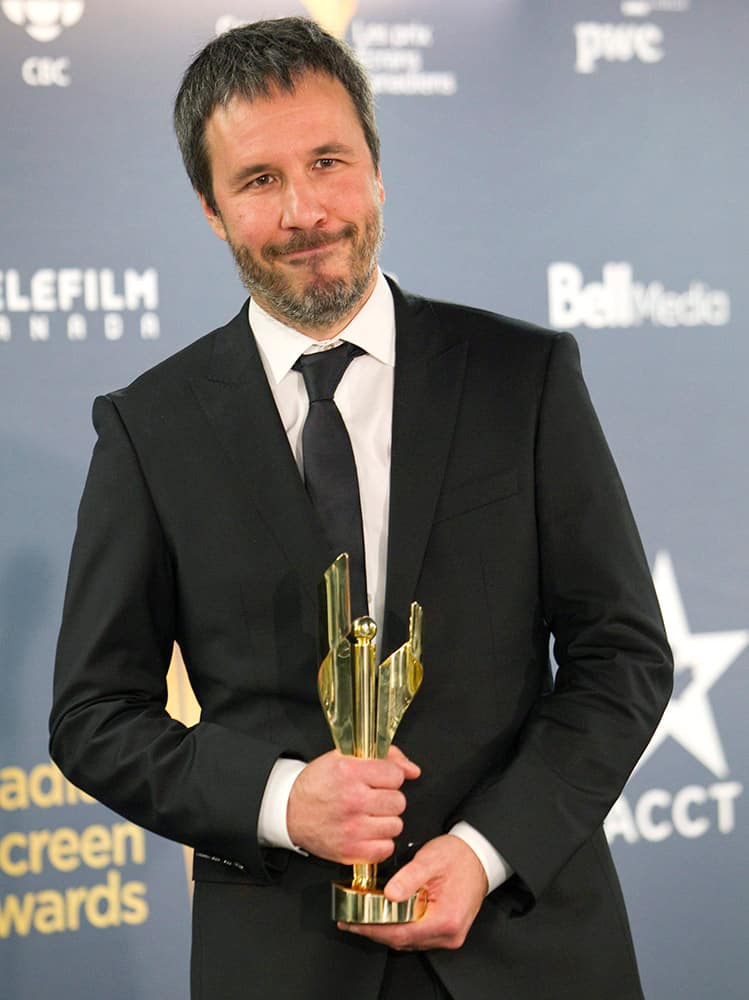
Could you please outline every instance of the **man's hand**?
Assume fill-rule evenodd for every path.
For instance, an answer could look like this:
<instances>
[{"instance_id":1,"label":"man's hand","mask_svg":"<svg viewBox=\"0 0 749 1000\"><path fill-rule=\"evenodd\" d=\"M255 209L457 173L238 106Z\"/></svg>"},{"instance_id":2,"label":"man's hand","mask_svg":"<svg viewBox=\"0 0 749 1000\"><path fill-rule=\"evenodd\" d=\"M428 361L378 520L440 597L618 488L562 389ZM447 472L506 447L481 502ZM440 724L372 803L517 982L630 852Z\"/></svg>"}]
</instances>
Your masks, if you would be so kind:
<instances>
[{"instance_id":1,"label":"man's hand","mask_svg":"<svg viewBox=\"0 0 749 1000\"><path fill-rule=\"evenodd\" d=\"M421 887L426 888L428 896L427 912L419 921L401 925L357 925L338 923L339 928L366 937L397 950L454 949L461 947L488 891L487 877L482 864L471 848L460 838L448 834L436 838L426 843L408 864L398 871L385 886L385 896L394 901L404 901Z\"/></svg>"},{"instance_id":2,"label":"man's hand","mask_svg":"<svg viewBox=\"0 0 749 1000\"><path fill-rule=\"evenodd\" d=\"M287 808L287 829L294 844L319 857L346 864L380 862L390 856L394 849L394 839L402 832L403 824L400 817L406 806L406 797L400 789L404 781L419 777L420 768L395 747L391 747L385 760L366 760L342 755L333 750L311 761L300 774L292 787Z\"/></svg>"}]
</instances>

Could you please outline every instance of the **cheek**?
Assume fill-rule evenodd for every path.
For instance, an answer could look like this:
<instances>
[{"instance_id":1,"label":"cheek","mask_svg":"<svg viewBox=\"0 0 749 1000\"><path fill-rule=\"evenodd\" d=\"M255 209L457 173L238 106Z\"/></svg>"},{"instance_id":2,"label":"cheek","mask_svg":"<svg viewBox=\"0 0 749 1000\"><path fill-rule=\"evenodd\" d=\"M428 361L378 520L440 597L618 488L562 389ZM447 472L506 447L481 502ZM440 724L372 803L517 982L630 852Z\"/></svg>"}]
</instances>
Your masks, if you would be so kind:
<instances>
[{"instance_id":1,"label":"cheek","mask_svg":"<svg viewBox=\"0 0 749 1000\"><path fill-rule=\"evenodd\" d=\"M272 222L270 215L266 210L253 207L240 210L235 212L231 224L227 226L232 242L240 244L254 250L259 249L268 243L272 242L278 231Z\"/></svg>"},{"instance_id":2,"label":"cheek","mask_svg":"<svg viewBox=\"0 0 749 1000\"><path fill-rule=\"evenodd\" d=\"M329 212L353 222L359 217L368 214L381 203L380 190L376 182L367 178L344 178L340 177L331 177L325 191L322 195Z\"/></svg>"}]
</instances>

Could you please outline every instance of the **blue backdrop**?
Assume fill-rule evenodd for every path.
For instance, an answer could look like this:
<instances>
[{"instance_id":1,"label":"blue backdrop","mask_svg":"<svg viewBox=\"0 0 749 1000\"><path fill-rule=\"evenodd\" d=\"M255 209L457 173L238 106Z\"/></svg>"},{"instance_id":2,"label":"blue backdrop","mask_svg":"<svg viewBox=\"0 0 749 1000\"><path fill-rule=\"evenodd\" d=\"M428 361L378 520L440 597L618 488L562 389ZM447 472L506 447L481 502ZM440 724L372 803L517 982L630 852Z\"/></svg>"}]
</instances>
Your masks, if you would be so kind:
<instances>
[{"instance_id":1,"label":"blue backdrop","mask_svg":"<svg viewBox=\"0 0 749 1000\"><path fill-rule=\"evenodd\" d=\"M0 168L0 657L0 993L9 1000L182 999L187 995L189 892L180 847L141 832L73 790L48 763L46 737L53 655L75 513L93 439L89 415L92 396L128 383L136 374L234 314L244 295L225 247L210 234L183 173L170 125L171 103L188 58L216 33L244 20L291 13L315 15L354 44L372 73L378 100L387 201L384 264L408 288L572 330L580 339L588 382L624 478L651 562L677 665L675 696L650 747L608 820L608 831L627 896L647 996L653 1000L740 1000L749 988L746 959L749 853L744 788L749 766L747 568L749 553L746 507L747 343L746 108L749 9L744 1L654 0L483 0L439 5L422 0L322 0L296 3L208 0L30 2L0 1L0 85L3 98Z\"/></svg>"}]
</instances>

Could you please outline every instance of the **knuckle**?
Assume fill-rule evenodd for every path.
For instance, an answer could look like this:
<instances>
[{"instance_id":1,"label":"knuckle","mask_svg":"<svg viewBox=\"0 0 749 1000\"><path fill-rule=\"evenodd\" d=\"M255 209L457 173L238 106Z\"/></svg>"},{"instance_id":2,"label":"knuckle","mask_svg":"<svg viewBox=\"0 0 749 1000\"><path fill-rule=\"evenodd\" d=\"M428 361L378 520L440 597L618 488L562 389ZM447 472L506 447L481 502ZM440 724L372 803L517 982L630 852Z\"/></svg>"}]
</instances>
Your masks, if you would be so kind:
<instances>
[{"instance_id":1,"label":"knuckle","mask_svg":"<svg viewBox=\"0 0 749 1000\"><path fill-rule=\"evenodd\" d=\"M348 789L346 795L346 799L349 810L354 813L359 814L364 811L365 799L365 795L363 789L358 785Z\"/></svg>"},{"instance_id":2,"label":"knuckle","mask_svg":"<svg viewBox=\"0 0 749 1000\"><path fill-rule=\"evenodd\" d=\"M460 948L465 940L466 934L464 929L456 918L450 918L443 927L444 947L452 950Z\"/></svg>"},{"instance_id":3,"label":"knuckle","mask_svg":"<svg viewBox=\"0 0 749 1000\"><path fill-rule=\"evenodd\" d=\"M340 832L341 838L341 842L350 848L357 843L359 831L358 830L357 824L351 821L342 823Z\"/></svg>"}]
</instances>

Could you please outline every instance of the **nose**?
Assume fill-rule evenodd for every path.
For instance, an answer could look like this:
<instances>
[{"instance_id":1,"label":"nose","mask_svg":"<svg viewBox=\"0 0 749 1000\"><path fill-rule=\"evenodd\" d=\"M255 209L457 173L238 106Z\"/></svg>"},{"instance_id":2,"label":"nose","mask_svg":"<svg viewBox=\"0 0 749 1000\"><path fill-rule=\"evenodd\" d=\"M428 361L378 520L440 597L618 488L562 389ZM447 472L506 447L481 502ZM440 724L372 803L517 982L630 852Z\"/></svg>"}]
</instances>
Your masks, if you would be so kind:
<instances>
[{"instance_id":1,"label":"nose","mask_svg":"<svg viewBox=\"0 0 749 1000\"><path fill-rule=\"evenodd\" d=\"M293 229L310 229L324 222L327 214L316 190L314 180L306 175L287 179L284 188L283 194L281 223L284 228Z\"/></svg>"}]
</instances>

